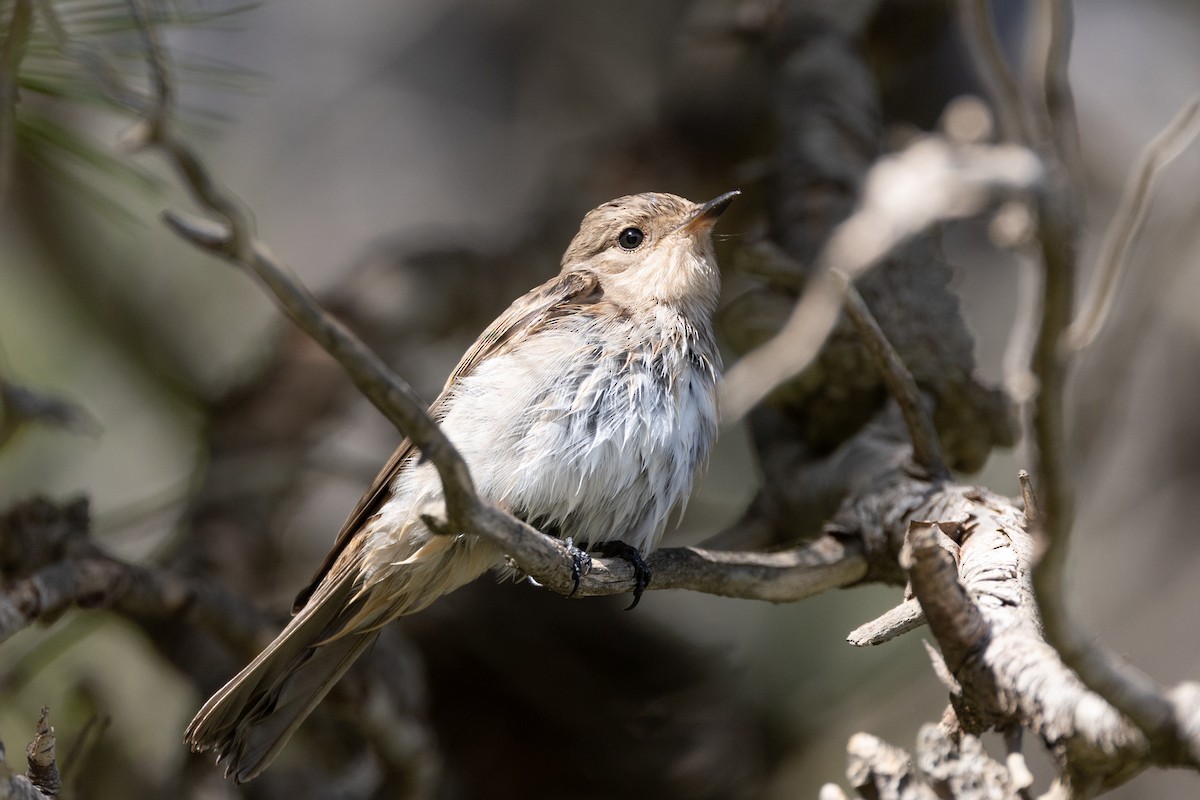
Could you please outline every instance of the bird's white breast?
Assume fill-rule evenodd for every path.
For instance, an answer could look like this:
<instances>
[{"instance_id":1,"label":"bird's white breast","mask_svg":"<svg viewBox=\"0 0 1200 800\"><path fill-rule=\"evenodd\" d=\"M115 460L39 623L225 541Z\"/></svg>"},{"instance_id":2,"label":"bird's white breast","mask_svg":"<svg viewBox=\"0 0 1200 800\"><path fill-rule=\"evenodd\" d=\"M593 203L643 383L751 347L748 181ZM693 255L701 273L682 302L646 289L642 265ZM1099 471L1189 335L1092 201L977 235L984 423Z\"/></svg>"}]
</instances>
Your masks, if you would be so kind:
<instances>
[{"instance_id":1,"label":"bird's white breast","mask_svg":"<svg viewBox=\"0 0 1200 800\"><path fill-rule=\"evenodd\" d=\"M467 462L479 493L538 527L571 537L580 546L619 539L647 553L656 545L673 506L686 499L696 472L706 459L717 427L715 387L719 365L707 331L701 332L676 311L660 305L651 321L571 315L541 330L508 351L486 359L455 385L441 425ZM402 471L383 515L406 528L416 510L442 494L431 466Z\"/></svg>"}]
</instances>

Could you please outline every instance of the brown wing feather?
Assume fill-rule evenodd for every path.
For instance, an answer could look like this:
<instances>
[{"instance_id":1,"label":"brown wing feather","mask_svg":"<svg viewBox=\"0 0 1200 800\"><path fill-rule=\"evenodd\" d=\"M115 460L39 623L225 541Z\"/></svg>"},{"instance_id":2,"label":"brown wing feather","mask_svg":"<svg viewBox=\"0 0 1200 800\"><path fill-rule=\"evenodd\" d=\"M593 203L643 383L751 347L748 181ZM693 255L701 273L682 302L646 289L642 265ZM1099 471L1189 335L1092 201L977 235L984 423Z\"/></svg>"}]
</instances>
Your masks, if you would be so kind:
<instances>
[{"instance_id":1,"label":"brown wing feather","mask_svg":"<svg viewBox=\"0 0 1200 800\"><path fill-rule=\"evenodd\" d=\"M490 325L465 354L450 375L442 392L430 407L429 412L434 419L440 419L442 407L453 385L485 359L508 349L512 342L534 331L551 320L580 307L599 301L603 293L596 276L589 272L571 272L557 276L518 299ZM292 613L297 613L307 602L339 556L390 495L390 488L405 463L415 450L410 440L405 439L398 447L361 498L343 525L334 544L308 586L296 596Z\"/></svg>"}]
</instances>

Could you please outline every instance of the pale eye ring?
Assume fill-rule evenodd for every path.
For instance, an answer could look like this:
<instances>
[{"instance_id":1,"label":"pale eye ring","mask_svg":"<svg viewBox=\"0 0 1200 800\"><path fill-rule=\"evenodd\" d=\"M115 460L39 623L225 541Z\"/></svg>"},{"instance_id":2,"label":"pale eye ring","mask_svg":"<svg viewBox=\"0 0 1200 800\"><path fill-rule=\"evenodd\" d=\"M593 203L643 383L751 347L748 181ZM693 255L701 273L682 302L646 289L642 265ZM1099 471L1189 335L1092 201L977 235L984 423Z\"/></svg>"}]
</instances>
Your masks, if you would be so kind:
<instances>
[{"instance_id":1,"label":"pale eye ring","mask_svg":"<svg viewBox=\"0 0 1200 800\"><path fill-rule=\"evenodd\" d=\"M617 240L620 247L625 250L630 251L634 250L641 245L645 238L643 231L636 227L628 227L621 231Z\"/></svg>"}]
</instances>

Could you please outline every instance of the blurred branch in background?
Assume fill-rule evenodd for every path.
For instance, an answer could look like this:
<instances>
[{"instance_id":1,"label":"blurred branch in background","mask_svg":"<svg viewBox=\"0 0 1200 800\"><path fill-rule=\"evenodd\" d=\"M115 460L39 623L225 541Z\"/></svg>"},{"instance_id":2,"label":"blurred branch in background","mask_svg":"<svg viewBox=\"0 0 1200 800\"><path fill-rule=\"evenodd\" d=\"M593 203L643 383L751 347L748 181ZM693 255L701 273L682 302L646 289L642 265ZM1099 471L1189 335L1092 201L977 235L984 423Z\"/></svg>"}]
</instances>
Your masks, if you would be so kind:
<instances>
[{"instance_id":1,"label":"blurred branch in background","mask_svg":"<svg viewBox=\"0 0 1200 800\"><path fill-rule=\"evenodd\" d=\"M908 586L896 607L850 634L854 645L880 644L926 623L939 648L930 655L952 705L939 724L921 727L914 755L863 732L849 739L849 782L862 797L1029 797L1036 782L1023 759L1020 731L1032 732L1054 759L1050 796L1088 797L1120 785L1151 766L1198 766L1200 687L1187 681L1170 690L1088 670L1097 646L1081 648L1063 608L1062 565L1073 512L1065 431L1066 327L1072 314L1089 342L1112 306L1156 177L1195 127L1195 102L1144 153L1112 225L1086 312L1072 307L1083 190L1074 97L1067 76L1073 18L1065 1L1046 8L1048 57L1036 102L1009 66L990 2L961 0L958 24L941 4L905 4L921 30L963 30L1007 144L989 144L991 122L975 100L950 103L937 133L903 137L892 155L882 155L881 54L869 65L860 46L864 31L893 45L925 42L891 17L901 4L746 3L698 27L707 33L676 84L620 76L612 57L597 84L623 91L579 98L572 58L538 48L563 33L554 9L452 6L429 30L467 30L456 56L501 52L485 92L491 102L548 104L557 83L502 84L541 56L571 89L571 114L599 105L621 130L572 139L569 167L545 184L541 218L476 257L396 255L398 282L381 291L370 268L339 283L338 294L319 303L257 235L247 205L219 184L209 163L178 131L172 48L159 39L160 6L135 0L123 25L150 71L149 90L56 24L59 3L37 6L56 46L77 64L96 64L94 90L141 119L122 144L158 149L209 220L170 211L163 217L174 235L255 275L311 340L289 330L236 389L213 401L191 385L205 419L193 487L173 535L148 562L115 557L89 537L86 505L14 504L0 531L0 629L48 623L69 606L106 607L138 624L157 654L201 694L213 690L275 626L258 609L289 588L275 573L294 548L271 533L313 487L304 461L336 461L309 451L321 430L347 424L343 374L437 464L451 494L450 521L504 544L517 566L556 593L571 593L570 555L563 545L479 500L457 455L390 363L399 350L405 376L422 355L421 327L469 327L494 312L485 299L465 315L470 291L500 296L504 280L520 287L537 259L553 262L558 220L583 194L719 182L750 178L766 222L737 249L744 272L731 276L722 333L741 358L729 372L725 414L746 419L763 482L749 510L705 547L667 547L652 555L653 589L680 588L781 603L867 582ZM300 733L294 761L252 787L259 797L368 796L741 798L794 796L781 772L786 748L820 748L837 710L803 711L813 730L788 742L774 728L793 720L743 701L744 675L727 675L712 654L646 619L600 603L568 603L529 588L473 585L387 632L371 655ZM1012 444L1011 399L976 377L972 339L940 252L939 230L946 221L989 215L1008 246L1037 245L1046 301L1027 320L1041 329L1034 353L1037 514L1031 488L1019 503L950 476L982 467L994 447ZM227 793L209 765L193 759L155 783L156 796ZM634 572L621 560L597 559L580 583L580 596L630 591ZM670 101L639 122L608 111L642 80ZM678 31L701 4L656 4L639 32ZM421 80L466 108L473 97L431 69ZM562 120L526 117L508 148ZM1006 760L988 757L980 737L994 729L1005 736ZM4 110L15 108L13 73L5 72ZM9 33L0 50L8 64L21 38ZM332 137L340 151L357 153L360 139ZM311 74L302 93L311 102L321 94ZM1038 532L1050 546L1039 563ZM846 797L830 784L821 798Z\"/></svg>"},{"instance_id":2,"label":"blurred branch in background","mask_svg":"<svg viewBox=\"0 0 1200 800\"><path fill-rule=\"evenodd\" d=\"M1120 285L1129 263L1131 251L1138 239L1150 208L1155 183L1171 161L1185 150L1200 132L1200 94L1192 97L1158 136L1143 149L1127 180L1117 211L1107 228L1097 263L1095 284L1088 298L1074 320L1064 332L1062 347L1072 353L1078 353L1093 342L1110 314Z\"/></svg>"},{"instance_id":3,"label":"blurred branch in background","mask_svg":"<svg viewBox=\"0 0 1200 800\"><path fill-rule=\"evenodd\" d=\"M1161 165L1193 136L1198 105L1194 99L1142 154L1117 215L1111 225L1095 297L1072 341L1069 323L1074 311L1080 212L1076 202L1082 191L1072 183L1073 143L1077 140L1070 87L1066 79L1073 19L1069 0L1055 0L1050 14L1043 100L1053 132L1052 136L1034 135L1032 122L1022 122L1017 129L1024 141L1033 141L1050 175L1039 204L1043 286L1040 321L1031 370L1037 384L1031 416L1039 500L1035 532L1040 539L1033 580L1047 638L1086 685L1131 719L1152 744L1152 757L1200 766L1200 737L1193 733L1198 724L1189 718L1193 710L1167 698L1147 676L1092 642L1070 619L1065 607L1064 568L1075 513L1066 437L1065 383L1071 353L1083 339L1093 337L1111 300L1116 278L1147 206L1150 185ZM994 104L1021 120L1037 119L1030 101L1023 96L1000 54L987 0L963 0L963 9L973 8L966 35ZM1183 685L1185 698L1197 692L1196 685ZM1092 780L1075 774L1073 784Z\"/></svg>"},{"instance_id":4,"label":"blurred branch in background","mask_svg":"<svg viewBox=\"0 0 1200 800\"><path fill-rule=\"evenodd\" d=\"M17 137L16 108L19 100L18 76L33 18L31 0L14 0L4 33L0 41L0 197L5 195L10 182Z\"/></svg>"},{"instance_id":5,"label":"blurred branch in background","mask_svg":"<svg viewBox=\"0 0 1200 800\"><path fill-rule=\"evenodd\" d=\"M736 422L780 384L807 368L835 327L842 305L845 285L879 263L912 238L946 220L977 215L1010 193L1034 190L1041 180L1041 168L1032 152L1018 147L957 142L931 135L909 145L903 152L881 158L866 175L858 209L834 230L812 269L813 276L782 330L775 337L743 357L727 372L721 404L726 422ZM834 268L845 276L842 280L830 273Z\"/></svg>"},{"instance_id":6,"label":"blurred branch in background","mask_svg":"<svg viewBox=\"0 0 1200 800\"><path fill-rule=\"evenodd\" d=\"M70 432L92 436L98 436L100 432L99 422L83 408L77 404L58 396L15 384L0 374L0 449L27 424L36 424L65 429Z\"/></svg>"}]
</instances>

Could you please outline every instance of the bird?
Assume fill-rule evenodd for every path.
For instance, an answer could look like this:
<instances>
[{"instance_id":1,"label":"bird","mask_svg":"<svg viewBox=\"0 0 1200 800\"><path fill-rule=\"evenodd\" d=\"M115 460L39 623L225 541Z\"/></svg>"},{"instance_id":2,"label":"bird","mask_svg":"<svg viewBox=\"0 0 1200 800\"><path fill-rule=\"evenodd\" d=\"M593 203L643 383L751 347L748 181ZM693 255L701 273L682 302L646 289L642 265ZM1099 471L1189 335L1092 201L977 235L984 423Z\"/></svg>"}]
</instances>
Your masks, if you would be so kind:
<instances>
[{"instance_id":1,"label":"bird","mask_svg":"<svg viewBox=\"0 0 1200 800\"><path fill-rule=\"evenodd\" d=\"M711 325L722 286L711 233L716 221L740 192L730 191L702 204L658 192L628 195L588 211L563 256L558 275L517 299L480 335L455 368L429 412L464 458L479 495L542 531L563 537L577 554L595 551L630 559L638 576L634 605L651 576L643 558L657 546L673 508L685 504L695 477L707 461L718 427L717 388L722 364ZM352 511L309 586L297 595L292 618L275 640L204 704L184 732L192 751L214 751L228 778L242 784L260 774L353 662L371 646L382 627L494 569L506 570L505 554L495 545L467 533L437 535L425 523L429 509L443 502L443 490L435 468L407 440L401 443Z\"/></svg>"}]
</instances>

